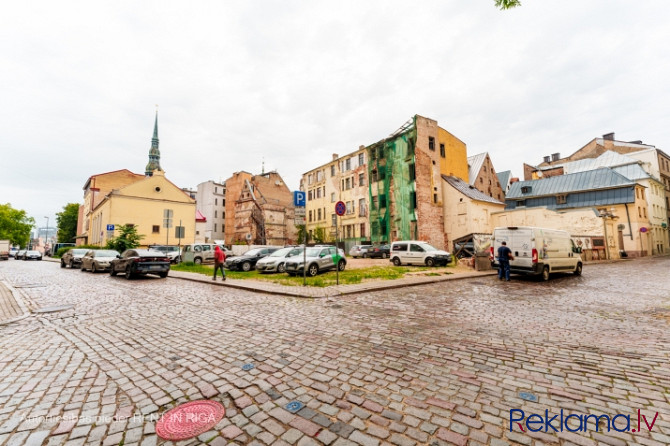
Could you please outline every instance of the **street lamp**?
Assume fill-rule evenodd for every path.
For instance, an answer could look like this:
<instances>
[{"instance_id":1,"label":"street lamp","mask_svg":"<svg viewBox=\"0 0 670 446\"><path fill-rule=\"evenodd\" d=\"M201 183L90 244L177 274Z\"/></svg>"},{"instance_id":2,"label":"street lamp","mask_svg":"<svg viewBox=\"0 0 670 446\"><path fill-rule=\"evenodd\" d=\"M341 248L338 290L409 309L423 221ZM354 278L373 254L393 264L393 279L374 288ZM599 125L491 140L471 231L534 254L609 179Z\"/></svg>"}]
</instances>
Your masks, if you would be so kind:
<instances>
[{"instance_id":1,"label":"street lamp","mask_svg":"<svg viewBox=\"0 0 670 446\"><path fill-rule=\"evenodd\" d=\"M48 234L49 230L49 217L47 216L43 217L46 218L47 222L46 223L46 231L45 238L44 255L48 254L47 253Z\"/></svg>"}]
</instances>

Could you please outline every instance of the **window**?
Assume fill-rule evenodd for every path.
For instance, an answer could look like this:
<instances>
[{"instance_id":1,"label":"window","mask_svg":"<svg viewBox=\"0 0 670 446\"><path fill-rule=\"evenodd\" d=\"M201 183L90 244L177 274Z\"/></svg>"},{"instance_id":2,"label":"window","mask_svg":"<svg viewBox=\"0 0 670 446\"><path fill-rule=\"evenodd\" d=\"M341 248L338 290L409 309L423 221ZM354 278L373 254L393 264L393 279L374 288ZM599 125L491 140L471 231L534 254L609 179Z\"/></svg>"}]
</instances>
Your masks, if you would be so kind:
<instances>
[{"instance_id":1,"label":"window","mask_svg":"<svg viewBox=\"0 0 670 446\"><path fill-rule=\"evenodd\" d=\"M214 223L214 227L213 232L217 232L217 225L218 224Z\"/></svg>"},{"instance_id":2,"label":"window","mask_svg":"<svg viewBox=\"0 0 670 446\"><path fill-rule=\"evenodd\" d=\"M415 170L415 164L413 163L411 164L409 164L409 179L410 181L414 181L416 177Z\"/></svg>"},{"instance_id":3,"label":"window","mask_svg":"<svg viewBox=\"0 0 670 446\"><path fill-rule=\"evenodd\" d=\"M218 187L215 187L215 193L218 193Z\"/></svg>"},{"instance_id":4,"label":"window","mask_svg":"<svg viewBox=\"0 0 670 446\"><path fill-rule=\"evenodd\" d=\"M434 137L429 137L429 150L434 151L435 149L435 141Z\"/></svg>"},{"instance_id":5,"label":"window","mask_svg":"<svg viewBox=\"0 0 670 446\"><path fill-rule=\"evenodd\" d=\"M333 226L337 226L337 215L335 214L331 214L331 225Z\"/></svg>"},{"instance_id":6,"label":"window","mask_svg":"<svg viewBox=\"0 0 670 446\"><path fill-rule=\"evenodd\" d=\"M646 208L643 208L643 215L645 219L647 216Z\"/></svg>"},{"instance_id":7,"label":"window","mask_svg":"<svg viewBox=\"0 0 670 446\"><path fill-rule=\"evenodd\" d=\"M313 182L313 176L314 175L310 174L308 176L308 185L311 185Z\"/></svg>"},{"instance_id":8,"label":"window","mask_svg":"<svg viewBox=\"0 0 670 446\"><path fill-rule=\"evenodd\" d=\"M365 233L366 226L365 228L365 223L361 223L360 226L360 237L365 237L366 231Z\"/></svg>"},{"instance_id":9,"label":"window","mask_svg":"<svg viewBox=\"0 0 670 446\"><path fill-rule=\"evenodd\" d=\"M414 191L410 192L410 209L416 209L417 205L416 197L416 193L417 192Z\"/></svg>"},{"instance_id":10,"label":"window","mask_svg":"<svg viewBox=\"0 0 670 446\"><path fill-rule=\"evenodd\" d=\"M316 198L321 198L321 188L317 188L316 193Z\"/></svg>"},{"instance_id":11,"label":"window","mask_svg":"<svg viewBox=\"0 0 670 446\"><path fill-rule=\"evenodd\" d=\"M350 178L346 178L345 183L345 190L351 189L350 188Z\"/></svg>"},{"instance_id":12,"label":"window","mask_svg":"<svg viewBox=\"0 0 670 446\"><path fill-rule=\"evenodd\" d=\"M380 195L379 198L379 202L380 208L386 208L386 196L384 195Z\"/></svg>"},{"instance_id":13,"label":"window","mask_svg":"<svg viewBox=\"0 0 670 446\"><path fill-rule=\"evenodd\" d=\"M345 162L345 171L347 171L351 170L351 158L347 158Z\"/></svg>"},{"instance_id":14,"label":"window","mask_svg":"<svg viewBox=\"0 0 670 446\"><path fill-rule=\"evenodd\" d=\"M567 195L565 194L559 194L561 195L557 195L556 202L558 204L566 204L567 200Z\"/></svg>"},{"instance_id":15,"label":"window","mask_svg":"<svg viewBox=\"0 0 670 446\"><path fill-rule=\"evenodd\" d=\"M525 194L526 193L530 193L532 189L530 186L525 186L521 187L521 192Z\"/></svg>"},{"instance_id":16,"label":"window","mask_svg":"<svg viewBox=\"0 0 670 446\"><path fill-rule=\"evenodd\" d=\"M361 216L365 216L366 214L366 203L365 198L361 198L363 199L359 199L359 215Z\"/></svg>"},{"instance_id":17,"label":"window","mask_svg":"<svg viewBox=\"0 0 670 446\"><path fill-rule=\"evenodd\" d=\"M218 198L215 198L215 205L218 205Z\"/></svg>"},{"instance_id":18,"label":"window","mask_svg":"<svg viewBox=\"0 0 670 446\"><path fill-rule=\"evenodd\" d=\"M310 191L312 190L308 191L308 201L311 201L312 199L312 191Z\"/></svg>"},{"instance_id":19,"label":"window","mask_svg":"<svg viewBox=\"0 0 670 446\"><path fill-rule=\"evenodd\" d=\"M308 216L308 221L311 222L312 222L312 212L314 211L310 210Z\"/></svg>"},{"instance_id":20,"label":"window","mask_svg":"<svg viewBox=\"0 0 670 446\"><path fill-rule=\"evenodd\" d=\"M359 187L365 186L365 178L364 173L360 173L359 176Z\"/></svg>"},{"instance_id":21,"label":"window","mask_svg":"<svg viewBox=\"0 0 670 446\"><path fill-rule=\"evenodd\" d=\"M323 171L318 171L317 174L317 182L318 182L322 181L323 177Z\"/></svg>"},{"instance_id":22,"label":"window","mask_svg":"<svg viewBox=\"0 0 670 446\"><path fill-rule=\"evenodd\" d=\"M377 196L373 196L372 198L371 205L372 209L374 210L378 210L378 198Z\"/></svg>"},{"instance_id":23,"label":"window","mask_svg":"<svg viewBox=\"0 0 670 446\"><path fill-rule=\"evenodd\" d=\"M160 231L160 226L158 225L153 225L152 228L152 233L159 233Z\"/></svg>"},{"instance_id":24,"label":"window","mask_svg":"<svg viewBox=\"0 0 670 446\"><path fill-rule=\"evenodd\" d=\"M218 213L216 209L214 213L214 218L218 218Z\"/></svg>"},{"instance_id":25,"label":"window","mask_svg":"<svg viewBox=\"0 0 670 446\"><path fill-rule=\"evenodd\" d=\"M483 184L483 178L481 177L478 179L480 180L480 184Z\"/></svg>"},{"instance_id":26,"label":"window","mask_svg":"<svg viewBox=\"0 0 670 446\"><path fill-rule=\"evenodd\" d=\"M446 158L445 144L440 144L440 155L442 158Z\"/></svg>"},{"instance_id":27,"label":"window","mask_svg":"<svg viewBox=\"0 0 670 446\"><path fill-rule=\"evenodd\" d=\"M410 252L425 252L425 250L420 246L412 243L411 245L410 243Z\"/></svg>"},{"instance_id":28,"label":"window","mask_svg":"<svg viewBox=\"0 0 670 446\"><path fill-rule=\"evenodd\" d=\"M336 200L336 195L333 191L333 193L331 193L331 202L333 202L333 204Z\"/></svg>"},{"instance_id":29,"label":"window","mask_svg":"<svg viewBox=\"0 0 670 446\"><path fill-rule=\"evenodd\" d=\"M358 165L361 166L365 164L365 162L364 153L360 153L358 156Z\"/></svg>"},{"instance_id":30,"label":"window","mask_svg":"<svg viewBox=\"0 0 670 446\"><path fill-rule=\"evenodd\" d=\"M331 165L330 169L331 171L331 177L334 176L335 176L335 165Z\"/></svg>"},{"instance_id":31,"label":"window","mask_svg":"<svg viewBox=\"0 0 670 446\"><path fill-rule=\"evenodd\" d=\"M408 141L408 151L407 156L412 156L415 152L415 141L413 138L409 138Z\"/></svg>"},{"instance_id":32,"label":"window","mask_svg":"<svg viewBox=\"0 0 670 446\"><path fill-rule=\"evenodd\" d=\"M322 211L319 207L318 211L317 215L318 215L317 221L320 221L321 219L321 213Z\"/></svg>"},{"instance_id":33,"label":"window","mask_svg":"<svg viewBox=\"0 0 670 446\"><path fill-rule=\"evenodd\" d=\"M434 203L437 203L438 201L438 196L439 195L435 194L434 193L433 198Z\"/></svg>"}]
</instances>

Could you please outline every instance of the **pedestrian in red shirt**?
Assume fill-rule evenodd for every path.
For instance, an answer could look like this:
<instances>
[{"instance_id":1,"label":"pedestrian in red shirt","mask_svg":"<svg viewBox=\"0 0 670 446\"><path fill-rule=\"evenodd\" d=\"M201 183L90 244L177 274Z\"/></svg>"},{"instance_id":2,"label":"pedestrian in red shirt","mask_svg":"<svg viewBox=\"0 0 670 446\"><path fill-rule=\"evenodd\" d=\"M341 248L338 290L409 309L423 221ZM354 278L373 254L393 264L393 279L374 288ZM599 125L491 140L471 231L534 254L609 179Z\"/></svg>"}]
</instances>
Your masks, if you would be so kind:
<instances>
[{"instance_id":1,"label":"pedestrian in red shirt","mask_svg":"<svg viewBox=\"0 0 670 446\"><path fill-rule=\"evenodd\" d=\"M222 277L222 281L226 281L226 278L223 266L226 258L225 252L216 244L214 253L215 261L214 274L212 280L216 281L217 271L220 269Z\"/></svg>"}]
</instances>

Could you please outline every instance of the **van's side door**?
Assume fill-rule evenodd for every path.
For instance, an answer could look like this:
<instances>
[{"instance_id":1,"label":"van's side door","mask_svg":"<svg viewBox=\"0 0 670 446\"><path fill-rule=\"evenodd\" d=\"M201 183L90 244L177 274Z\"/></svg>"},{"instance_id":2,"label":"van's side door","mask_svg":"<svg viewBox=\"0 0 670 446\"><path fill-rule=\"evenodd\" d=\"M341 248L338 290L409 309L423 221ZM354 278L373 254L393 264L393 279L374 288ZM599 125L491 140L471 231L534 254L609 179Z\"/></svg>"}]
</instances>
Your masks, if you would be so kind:
<instances>
[{"instance_id":1,"label":"van's side door","mask_svg":"<svg viewBox=\"0 0 670 446\"><path fill-rule=\"evenodd\" d=\"M409 250L407 253L407 263L417 264L420 265L424 264L425 250L419 244L411 243L409 245Z\"/></svg>"}]
</instances>

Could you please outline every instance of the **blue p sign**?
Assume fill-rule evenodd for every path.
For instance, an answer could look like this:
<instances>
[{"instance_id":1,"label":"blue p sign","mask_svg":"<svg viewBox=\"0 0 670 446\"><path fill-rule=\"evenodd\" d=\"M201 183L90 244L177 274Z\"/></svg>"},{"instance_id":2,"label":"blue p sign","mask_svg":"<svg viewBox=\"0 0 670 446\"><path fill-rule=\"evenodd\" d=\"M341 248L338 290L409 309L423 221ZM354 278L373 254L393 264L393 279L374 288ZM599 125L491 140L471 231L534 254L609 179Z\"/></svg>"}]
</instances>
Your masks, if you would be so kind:
<instances>
[{"instance_id":1,"label":"blue p sign","mask_svg":"<svg viewBox=\"0 0 670 446\"><path fill-rule=\"evenodd\" d=\"M115 225L111 224L108 224L106 228L108 232L109 231L113 231L115 229Z\"/></svg>"},{"instance_id":2,"label":"blue p sign","mask_svg":"<svg viewBox=\"0 0 670 446\"><path fill-rule=\"evenodd\" d=\"M294 206L299 207L303 207L306 205L305 200L305 192L301 191L294 191L293 194L294 202Z\"/></svg>"}]
</instances>

